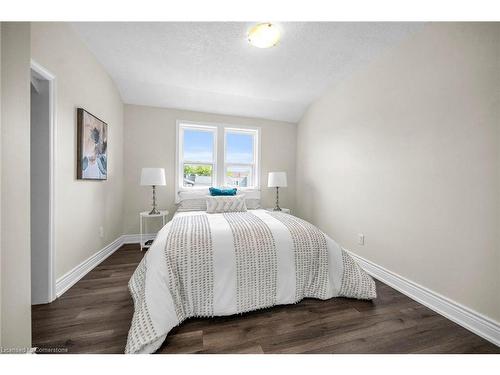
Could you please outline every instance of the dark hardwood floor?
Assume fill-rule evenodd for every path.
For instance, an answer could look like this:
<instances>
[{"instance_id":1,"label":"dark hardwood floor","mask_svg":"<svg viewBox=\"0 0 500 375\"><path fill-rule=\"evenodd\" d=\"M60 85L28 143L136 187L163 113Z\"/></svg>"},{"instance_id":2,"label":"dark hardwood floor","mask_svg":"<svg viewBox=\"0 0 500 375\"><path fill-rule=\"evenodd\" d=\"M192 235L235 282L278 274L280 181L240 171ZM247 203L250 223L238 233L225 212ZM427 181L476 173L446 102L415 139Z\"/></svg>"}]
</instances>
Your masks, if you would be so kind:
<instances>
[{"instance_id":1,"label":"dark hardwood floor","mask_svg":"<svg viewBox=\"0 0 500 375\"><path fill-rule=\"evenodd\" d=\"M378 297L374 302L337 298L326 301L308 299L294 305L280 306L236 316L188 320L171 332L159 352L164 353L500 353L499 348L382 283L377 282ZM33 306L32 311L33 346L44 348L66 348L69 353L123 353L133 311L133 303L126 285L144 253L139 252L139 245L125 245L88 274L61 297L50 304Z\"/></svg>"}]
</instances>

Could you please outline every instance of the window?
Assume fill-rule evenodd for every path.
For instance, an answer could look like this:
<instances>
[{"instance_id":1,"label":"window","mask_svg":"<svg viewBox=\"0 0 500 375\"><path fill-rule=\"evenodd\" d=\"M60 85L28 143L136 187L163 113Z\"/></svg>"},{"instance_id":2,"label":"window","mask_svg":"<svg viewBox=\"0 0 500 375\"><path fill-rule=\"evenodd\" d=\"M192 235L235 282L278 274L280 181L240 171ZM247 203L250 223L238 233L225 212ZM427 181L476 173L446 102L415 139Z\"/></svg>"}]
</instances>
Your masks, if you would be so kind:
<instances>
[{"instance_id":1,"label":"window","mask_svg":"<svg viewBox=\"0 0 500 375\"><path fill-rule=\"evenodd\" d=\"M224 184L228 186L241 187L251 187L255 186L254 178L256 167L256 156L255 149L257 130L244 130L240 129L226 128L225 131L224 179Z\"/></svg>"},{"instance_id":2,"label":"window","mask_svg":"<svg viewBox=\"0 0 500 375\"><path fill-rule=\"evenodd\" d=\"M208 125L184 122L178 122L178 159L177 175L178 179L177 190L187 190L195 188L204 188L212 186L228 186L242 188L259 188L258 156L259 150L259 128L239 127L212 124Z\"/></svg>"},{"instance_id":3,"label":"window","mask_svg":"<svg viewBox=\"0 0 500 375\"><path fill-rule=\"evenodd\" d=\"M216 148L216 127L203 126L181 126L179 134L180 136L181 154L180 156L181 182L180 186L185 188L194 187L206 187L213 186L215 182Z\"/></svg>"}]
</instances>

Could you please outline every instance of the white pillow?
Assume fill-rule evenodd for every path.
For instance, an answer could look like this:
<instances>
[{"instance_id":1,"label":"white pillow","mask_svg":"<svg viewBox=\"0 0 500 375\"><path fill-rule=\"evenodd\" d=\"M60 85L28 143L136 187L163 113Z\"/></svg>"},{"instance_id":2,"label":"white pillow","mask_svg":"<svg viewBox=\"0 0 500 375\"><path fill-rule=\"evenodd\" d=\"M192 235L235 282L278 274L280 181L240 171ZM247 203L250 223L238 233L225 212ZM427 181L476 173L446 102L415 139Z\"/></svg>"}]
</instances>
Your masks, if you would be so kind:
<instances>
[{"instance_id":1,"label":"white pillow","mask_svg":"<svg viewBox=\"0 0 500 375\"><path fill-rule=\"evenodd\" d=\"M260 203L260 199L247 199L249 198L245 199L247 209L260 209L261 207Z\"/></svg>"},{"instance_id":2,"label":"white pillow","mask_svg":"<svg viewBox=\"0 0 500 375\"><path fill-rule=\"evenodd\" d=\"M180 191L178 193L177 201L181 201L191 199L205 199L205 196L210 193L209 192L208 188L191 188L193 189L188 189Z\"/></svg>"},{"instance_id":3,"label":"white pillow","mask_svg":"<svg viewBox=\"0 0 500 375\"><path fill-rule=\"evenodd\" d=\"M178 192L176 201L177 205L177 212L196 211L206 211L206 200L205 198L208 193L208 188L204 189L195 188L197 189L189 189Z\"/></svg>"},{"instance_id":4,"label":"white pillow","mask_svg":"<svg viewBox=\"0 0 500 375\"><path fill-rule=\"evenodd\" d=\"M206 211L207 207L205 198L200 198L202 199L186 199L182 200L178 203L177 210L178 212L195 211Z\"/></svg>"},{"instance_id":5,"label":"white pillow","mask_svg":"<svg viewBox=\"0 0 500 375\"><path fill-rule=\"evenodd\" d=\"M247 211L245 201L245 197L242 193L241 195L229 196L206 196L206 212L209 213L238 212L243 212Z\"/></svg>"},{"instance_id":6,"label":"white pillow","mask_svg":"<svg viewBox=\"0 0 500 375\"><path fill-rule=\"evenodd\" d=\"M260 190L254 189L245 189L244 191L240 190L238 190L236 195L245 195L245 197L246 205L247 209L259 209L261 208L260 199Z\"/></svg>"}]
</instances>

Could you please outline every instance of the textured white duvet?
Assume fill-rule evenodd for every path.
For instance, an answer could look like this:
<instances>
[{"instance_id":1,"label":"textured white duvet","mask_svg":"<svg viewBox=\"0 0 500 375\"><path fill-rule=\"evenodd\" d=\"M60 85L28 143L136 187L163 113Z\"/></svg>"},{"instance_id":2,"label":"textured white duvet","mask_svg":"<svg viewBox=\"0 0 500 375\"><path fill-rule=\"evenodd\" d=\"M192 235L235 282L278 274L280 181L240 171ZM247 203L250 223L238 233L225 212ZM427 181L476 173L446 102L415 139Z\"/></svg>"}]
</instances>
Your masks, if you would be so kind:
<instances>
[{"instance_id":1,"label":"textured white duvet","mask_svg":"<svg viewBox=\"0 0 500 375\"><path fill-rule=\"evenodd\" d=\"M134 299L135 309L126 347L126 353L152 353L161 346L169 331L187 318L194 316L214 316L229 315L274 305L295 303L306 297L325 299L338 296L371 299L376 297L374 282L334 241L310 224L290 215L269 213L263 210L255 210L244 213L222 214L207 214L203 212L181 212L159 232L156 239L136 270L128 286Z\"/></svg>"}]
</instances>

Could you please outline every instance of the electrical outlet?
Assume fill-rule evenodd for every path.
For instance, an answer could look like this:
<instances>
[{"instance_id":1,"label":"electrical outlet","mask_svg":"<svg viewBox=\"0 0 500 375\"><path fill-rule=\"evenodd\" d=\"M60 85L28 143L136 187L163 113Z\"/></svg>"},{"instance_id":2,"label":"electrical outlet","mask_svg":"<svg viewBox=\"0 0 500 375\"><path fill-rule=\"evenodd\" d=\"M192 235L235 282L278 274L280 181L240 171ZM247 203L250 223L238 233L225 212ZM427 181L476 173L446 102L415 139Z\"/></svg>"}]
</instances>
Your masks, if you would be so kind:
<instances>
[{"instance_id":1,"label":"electrical outlet","mask_svg":"<svg viewBox=\"0 0 500 375\"><path fill-rule=\"evenodd\" d=\"M99 228L99 232L100 238L104 238L104 230L103 226L100 226Z\"/></svg>"},{"instance_id":2,"label":"electrical outlet","mask_svg":"<svg viewBox=\"0 0 500 375\"><path fill-rule=\"evenodd\" d=\"M364 234L360 233L358 233L358 244L360 245L364 245Z\"/></svg>"}]
</instances>

